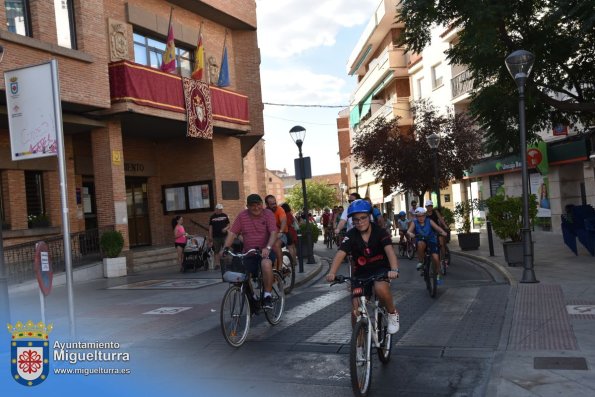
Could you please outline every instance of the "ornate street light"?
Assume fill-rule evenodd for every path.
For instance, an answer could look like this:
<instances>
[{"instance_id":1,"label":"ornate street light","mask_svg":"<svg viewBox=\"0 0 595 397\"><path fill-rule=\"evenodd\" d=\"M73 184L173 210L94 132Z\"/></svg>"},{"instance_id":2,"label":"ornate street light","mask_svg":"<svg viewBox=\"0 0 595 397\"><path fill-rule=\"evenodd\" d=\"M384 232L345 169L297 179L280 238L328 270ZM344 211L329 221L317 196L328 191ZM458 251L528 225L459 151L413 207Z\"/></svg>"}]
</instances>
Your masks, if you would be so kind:
<instances>
[{"instance_id":1,"label":"ornate street light","mask_svg":"<svg viewBox=\"0 0 595 397\"><path fill-rule=\"evenodd\" d=\"M360 173L361 168L359 166L355 166L354 168L353 166L353 170L356 181L356 193L359 193L359 189L358 180Z\"/></svg>"},{"instance_id":2,"label":"ornate street light","mask_svg":"<svg viewBox=\"0 0 595 397\"><path fill-rule=\"evenodd\" d=\"M306 243L307 263L311 264L315 263L312 250L312 238L309 225L308 212L308 206L306 184L305 179L306 179L304 162L302 152L302 146L305 139L306 131L304 127L298 125L291 128L289 132L292 139L298 147L299 153L299 160L302 184L303 202L304 205L303 212L305 216L306 228L305 237ZM301 249L299 257L299 272L303 274L303 249Z\"/></svg>"},{"instance_id":3,"label":"ornate street light","mask_svg":"<svg viewBox=\"0 0 595 397\"><path fill-rule=\"evenodd\" d=\"M533 66L535 57L532 53L524 50L517 50L512 53L506 58L505 63L507 68L517 85L519 96L519 118L520 140L520 149L522 181L523 217L523 226L521 231L523 242L523 266L524 268L521 283L537 283L538 281L535 276L533 262L533 248L529 220L528 172L526 150L526 135L525 106L524 102L525 96L525 85Z\"/></svg>"},{"instance_id":4,"label":"ornate street light","mask_svg":"<svg viewBox=\"0 0 595 397\"><path fill-rule=\"evenodd\" d=\"M435 133L430 134L426 139L429 146L434 152L433 162L434 164L434 173L435 189L437 200L437 208L441 207L440 186L439 180L438 157L438 149L440 142L440 136Z\"/></svg>"}]
</instances>

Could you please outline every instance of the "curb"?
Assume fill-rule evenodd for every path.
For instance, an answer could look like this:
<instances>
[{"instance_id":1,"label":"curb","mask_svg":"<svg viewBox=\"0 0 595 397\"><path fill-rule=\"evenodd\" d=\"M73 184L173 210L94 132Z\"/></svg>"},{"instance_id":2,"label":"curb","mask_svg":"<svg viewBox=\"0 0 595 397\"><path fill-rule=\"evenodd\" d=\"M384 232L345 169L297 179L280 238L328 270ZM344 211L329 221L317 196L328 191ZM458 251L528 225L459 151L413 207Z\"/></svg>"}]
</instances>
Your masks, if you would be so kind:
<instances>
[{"instance_id":1,"label":"curb","mask_svg":"<svg viewBox=\"0 0 595 397\"><path fill-rule=\"evenodd\" d=\"M457 255L469 258L480 262L489 266L493 268L501 274L507 280L510 285L512 285L517 282L515 278L505 267L498 263L481 256L475 255L460 251L451 251L451 254Z\"/></svg>"}]
</instances>

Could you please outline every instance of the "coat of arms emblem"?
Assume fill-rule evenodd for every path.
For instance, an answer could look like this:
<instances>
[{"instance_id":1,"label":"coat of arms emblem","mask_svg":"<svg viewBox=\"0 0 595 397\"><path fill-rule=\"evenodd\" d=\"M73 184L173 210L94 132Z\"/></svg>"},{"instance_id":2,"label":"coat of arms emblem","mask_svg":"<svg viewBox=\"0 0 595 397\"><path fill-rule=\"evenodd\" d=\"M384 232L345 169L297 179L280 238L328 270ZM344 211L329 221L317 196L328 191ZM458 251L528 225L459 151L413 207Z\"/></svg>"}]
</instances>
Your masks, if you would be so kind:
<instances>
[{"instance_id":1,"label":"coat of arms emblem","mask_svg":"<svg viewBox=\"0 0 595 397\"><path fill-rule=\"evenodd\" d=\"M19 321L13 326L8 323L8 331L12 334L11 345L11 371L13 379L17 382L25 386L35 386L43 382L47 377L49 373L49 334L53 328L52 324L46 325L42 322L35 324L30 320L24 324Z\"/></svg>"}]
</instances>

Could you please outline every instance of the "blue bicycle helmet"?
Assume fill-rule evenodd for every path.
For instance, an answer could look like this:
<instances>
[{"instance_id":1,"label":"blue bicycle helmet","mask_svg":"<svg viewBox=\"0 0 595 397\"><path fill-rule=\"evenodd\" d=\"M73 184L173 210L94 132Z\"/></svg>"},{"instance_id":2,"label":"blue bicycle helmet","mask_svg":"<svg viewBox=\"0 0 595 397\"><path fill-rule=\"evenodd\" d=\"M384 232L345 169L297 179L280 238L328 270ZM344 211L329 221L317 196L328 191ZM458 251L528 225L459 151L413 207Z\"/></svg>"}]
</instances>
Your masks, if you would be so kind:
<instances>
[{"instance_id":1,"label":"blue bicycle helmet","mask_svg":"<svg viewBox=\"0 0 595 397\"><path fill-rule=\"evenodd\" d=\"M366 201L366 200L361 199L353 201L349 206L348 209L347 216L350 217L354 214L359 213L371 213L372 209L371 204Z\"/></svg>"},{"instance_id":2,"label":"blue bicycle helmet","mask_svg":"<svg viewBox=\"0 0 595 397\"><path fill-rule=\"evenodd\" d=\"M400 211L398 215L401 216L405 216L406 214L406 212L404 211Z\"/></svg>"}]
</instances>

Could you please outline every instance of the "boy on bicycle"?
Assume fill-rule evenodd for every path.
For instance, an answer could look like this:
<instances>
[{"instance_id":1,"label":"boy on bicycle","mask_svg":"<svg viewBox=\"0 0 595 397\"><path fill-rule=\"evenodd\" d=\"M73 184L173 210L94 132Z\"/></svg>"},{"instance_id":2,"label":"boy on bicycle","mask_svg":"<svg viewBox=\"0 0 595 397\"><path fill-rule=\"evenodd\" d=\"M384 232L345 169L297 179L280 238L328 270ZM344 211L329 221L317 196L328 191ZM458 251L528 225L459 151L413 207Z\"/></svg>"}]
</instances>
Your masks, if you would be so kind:
<instances>
[{"instance_id":1,"label":"boy on bicycle","mask_svg":"<svg viewBox=\"0 0 595 397\"><path fill-rule=\"evenodd\" d=\"M398 226L400 241L399 239L399 244L403 244L404 240L407 241L409 240L409 235L408 237L407 232L409 225L410 221L406 216L406 212L404 211L400 211L398 215L397 224L397 228Z\"/></svg>"},{"instance_id":2,"label":"boy on bicycle","mask_svg":"<svg viewBox=\"0 0 595 397\"><path fill-rule=\"evenodd\" d=\"M437 276L438 285L442 283L441 275L439 271L440 267L438 240L437 239L436 232L443 236L447 236L446 232L430 219L426 219L426 209L422 207L418 207L415 211L416 218L410 224L408 230L408 236L417 238L417 249L418 261L417 270L421 270L423 268L423 264L426 248L427 246L431 254L431 258L434 265L434 270Z\"/></svg>"},{"instance_id":3,"label":"boy on bicycle","mask_svg":"<svg viewBox=\"0 0 595 397\"><path fill-rule=\"evenodd\" d=\"M333 260L330 271L326 277L327 282L334 281L338 268L348 254L352 255L354 271L353 276L359 278L368 278L377 274L387 273L387 279L379 280L374 282L374 288L377 296L388 312L388 333L393 334L399 330L399 314L394 304L390 286L390 279L399 278L399 268L396 256L392 246L392 239L386 230L371 222L370 215L372 211L371 205L364 200L354 200L347 209L347 216L351 219L354 226L345 236ZM352 298L353 307L352 320L357 318L358 298Z\"/></svg>"}]
</instances>

